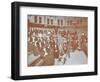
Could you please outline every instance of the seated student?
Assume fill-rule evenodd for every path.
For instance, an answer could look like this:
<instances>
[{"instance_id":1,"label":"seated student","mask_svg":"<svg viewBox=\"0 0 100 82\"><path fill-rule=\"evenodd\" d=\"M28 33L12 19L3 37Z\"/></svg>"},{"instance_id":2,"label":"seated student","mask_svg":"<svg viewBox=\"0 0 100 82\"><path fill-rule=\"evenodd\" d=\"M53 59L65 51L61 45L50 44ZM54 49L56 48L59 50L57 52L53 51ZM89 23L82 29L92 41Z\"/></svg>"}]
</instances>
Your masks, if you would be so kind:
<instances>
[{"instance_id":1,"label":"seated student","mask_svg":"<svg viewBox=\"0 0 100 82\"><path fill-rule=\"evenodd\" d=\"M69 50L68 51L68 46L67 42L64 42L63 45L64 57L63 55L64 60L63 60L65 64L66 60L66 56L70 57Z\"/></svg>"},{"instance_id":2,"label":"seated student","mask_svg":"<svg viewBox=\"0 0 100 82\"><path fill-rule=\"evenodd\" d=\"M76 48L76 43L75 36L72 32L71 37L71 46L72 52L74 52Z\"/></svg>"},{"instance_id":3,"label":"seated student","mask_svg":"<svg viewBox=\"0 0 100 82\"><path fill-rule=\"evenodd\" d=\"M83 33L82 32L80 43L81 43L80 46L81 44L81 48L85 53L87 57L88 55L87 51L88 53L88 49L87 44L88 46L87 41L87 36Z\"/></svg>"},{"instance_id":4,"label":"seated student","mask_svg":"<svg viewBox=\"0 0 100 82\"><path fill-rule=\"evenodd\" d=\"M34 54L35 56L39 55L38 48L37 44L38 44L36 40L34 47L33 52L34 50Z\"/></svg>"},{"instance_id":5,"label":"seated student","mask_svg":"<svg viewBox=\"0 0 100 82\"><path fill-rule=\"evenodd\" d=\"M43 59L44 63L43 61L43 66L54 65L54 50L51 48L47 49L45 49L45 54ZM47 54L47 52L48 52L48 53Z\"/></svg>"},{"instance_id":6,"label":"seated student","mask_svg":"<svg viewBox=\"0 0 100 82\"><path fill-rule=\"evenodd\" d=\"M67 53L68 49L68 46L66 42L65 43L64 41L63 46L64 53Z\"/></svg>"},{"instance_id":7,"label":"seated student","mask_svg":"<svg viewBox=\"0 0 100 82\"><path fill-rule=\"evenodd\" d=\"M65 57L66 55L60 52L59 55L60 53L59 58L58 60L55 60L55 64L57 65L61 65L65 64Z\"/></svg>"},{"instance_id":8,"label":"seated student","mask_svg":"<svg viewBox=\"0 0 100 82\"><path fill-rule=\"evenodd\" d=\"M59 58L59 49L57 44L55 44L54 53L55 58Z\"/></svg>"},{"instance_id":9,"label":"seated student","mask_svg":"<svg viewBox=\"0 0 100 82\"><path fill-rule=\"evenodd\" d=\"M53 37L50 37L50 42L49 42L51 47L54 49L55 47L55 42Z\"/></svg>"}]
</instances>

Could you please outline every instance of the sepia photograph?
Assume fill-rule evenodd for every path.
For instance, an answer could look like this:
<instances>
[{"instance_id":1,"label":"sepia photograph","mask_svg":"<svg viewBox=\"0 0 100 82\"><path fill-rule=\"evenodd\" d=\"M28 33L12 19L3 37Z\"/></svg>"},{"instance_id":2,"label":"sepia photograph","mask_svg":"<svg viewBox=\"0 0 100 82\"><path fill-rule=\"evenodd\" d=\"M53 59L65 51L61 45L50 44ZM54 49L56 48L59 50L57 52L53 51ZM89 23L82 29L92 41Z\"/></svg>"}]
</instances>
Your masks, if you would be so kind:
<instances>
[{"instance_id":1,"label":"sepia photograph","mask_svg":"<svg viewBox=\"0 0 100 82\"><path fill-rule=\"evenodd\" d=\"M35 66L46 66L63 65L81 65L88 64L88 17L84 17L68 16L62 16L38 15L27 15L27 30L28 28L27 37L27 65L28 67Z\"/></svg>"}]
</instances>

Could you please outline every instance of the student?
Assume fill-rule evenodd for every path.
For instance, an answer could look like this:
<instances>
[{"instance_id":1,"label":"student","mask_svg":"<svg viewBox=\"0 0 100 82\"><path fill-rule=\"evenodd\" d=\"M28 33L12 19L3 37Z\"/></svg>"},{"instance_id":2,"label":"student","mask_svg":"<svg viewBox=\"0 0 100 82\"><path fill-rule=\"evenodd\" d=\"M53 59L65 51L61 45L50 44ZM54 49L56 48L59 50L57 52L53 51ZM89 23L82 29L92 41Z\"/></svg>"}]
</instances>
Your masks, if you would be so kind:
<instances>
[{"instance_id":1,"label":"student","mask_svg":"<svg viewBox=\"0 0 100 82\"><path fill-rule=\"evenodd\" d=\"M44 61L43 66L54 65L54 61L55 63L54 58L55 60L54 55L54 50L51 48L47 49L45 49L45 54L43 59ZM47 54L47 52L48 52L48 53Z\"/></svg>"},{"instance_id":2,"label":"student","mask_svg":"<svg viewBox=\"0 0 100 82\"><path fill-rule=\"evenodd\" d=\"M57 44L55 44L54 53L55 58L59 58L59 49Z\"/></svg>"}]
</instances>

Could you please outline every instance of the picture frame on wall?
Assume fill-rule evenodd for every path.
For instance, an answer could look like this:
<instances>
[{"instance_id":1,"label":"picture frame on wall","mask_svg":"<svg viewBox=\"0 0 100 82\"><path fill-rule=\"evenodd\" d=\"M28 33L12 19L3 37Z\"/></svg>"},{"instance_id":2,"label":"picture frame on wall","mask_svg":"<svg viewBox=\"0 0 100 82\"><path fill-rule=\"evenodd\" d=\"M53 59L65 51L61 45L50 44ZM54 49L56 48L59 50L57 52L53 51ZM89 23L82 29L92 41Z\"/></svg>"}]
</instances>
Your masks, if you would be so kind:
<instances>
[{"instance_id":1,"label":"picture frame on wall","mask_svg":"<svg viewBox=\"0 0 100 82\"><path fill-rule=\"evenodd\" d=\"M95 6L87 6L73 5L57 4L41 3L21 2L12 2L11 7L11 78L15 80L35 79L46 78L70 77L76 76L80 76L97 75L97 21L97 7Z\"/></svg>"}]
</instances>

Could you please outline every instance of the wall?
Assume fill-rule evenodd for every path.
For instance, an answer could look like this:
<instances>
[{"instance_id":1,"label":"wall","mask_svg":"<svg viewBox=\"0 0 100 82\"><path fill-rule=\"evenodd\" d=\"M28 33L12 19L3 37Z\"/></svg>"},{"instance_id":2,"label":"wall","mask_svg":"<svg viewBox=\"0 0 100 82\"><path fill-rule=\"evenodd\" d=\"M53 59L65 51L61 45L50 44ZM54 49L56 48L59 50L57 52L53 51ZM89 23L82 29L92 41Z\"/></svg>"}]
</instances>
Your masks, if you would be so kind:
<instances>
[{"instance_id":1,"label":"wall","mask_svg":"<svg viewBox=\"0 0 100 82\"><path fill-rule=\"evenodd\" d=\"M10 79L10 74L11 70L10 65L11 67L11 2L13 2L13 0L1 0L0 3L0 82L12 82L14 81ZM98 6L98 10L100 10L100 0L19 0L22 1L34 2L49 3L65 4L80 5L96 6ZM28 81L32 82L34 81L39 82L43 81L45 82L49 81L48 82L54 81L55 82L59 81L63 82L61 81L66 82L66 81L69 82L81 82L79 81L83 82L87 82L86 81L90 82L92 81L99 82L99 79L100 75L96 76L89 76L79 77L75 77L59 78L47 79L31 80L26 80L26 82L30 82ZM98 58L99 60L97 61L100 62L100 57L99 53L100 55L100 51L99 50ZM98 23L100 20L100 16L98 16ZM100 40L100 36L98 39L98 43ZM99 45L98 50L100 47L100 43L97 45ZM100 11L98 11L98 14L100 14ZM99 64L98 68L99 67L100 69L100 63ZM100 31L100 29L100 28L97 29ZM100 35L100 32L99 33L98 35ZM100 26L100 23L99 25L98 27ZM22 82L21 80L20 82ZM100 74L100 71L99 72Z\"/></svg>"}]
</instances>

